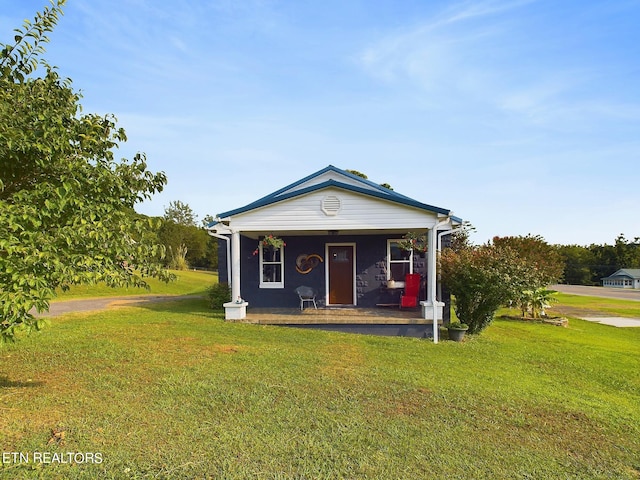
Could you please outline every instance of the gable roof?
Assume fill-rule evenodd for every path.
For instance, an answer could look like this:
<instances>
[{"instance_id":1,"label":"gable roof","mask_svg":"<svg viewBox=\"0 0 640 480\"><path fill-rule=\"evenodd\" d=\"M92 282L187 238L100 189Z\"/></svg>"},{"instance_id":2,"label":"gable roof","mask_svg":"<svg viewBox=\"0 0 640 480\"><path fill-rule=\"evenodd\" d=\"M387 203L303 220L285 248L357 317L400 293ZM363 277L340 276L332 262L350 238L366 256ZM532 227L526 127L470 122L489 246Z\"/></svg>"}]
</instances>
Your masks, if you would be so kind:
<instances>
[{"instance_id":1,"label":"gable roof","mask_svg":"<svg viewBox=\"0 0 640 480\"><path fill-rule=\"evenodd\" d=\"M278 190L243 207L218 214L219 219L226 218L289 199L327 188L332 187L412 207L447 216L452 215L450 210L422 203L377 184L373 182L331 165L323 169ZM458 217L451 217L455 222L463 222Z\"/></svg>"},{"instance_id":2,"label":"gable roof","mask_svg":"<svg viewBox=\"0 0 640 480\"><path fill-rule=\"evenodd\" d=\"M620 269L608 277L603 277L605 278L624 277L626 277L634 279L640 279L640 269Z\"/></svg>"}]
</instances>

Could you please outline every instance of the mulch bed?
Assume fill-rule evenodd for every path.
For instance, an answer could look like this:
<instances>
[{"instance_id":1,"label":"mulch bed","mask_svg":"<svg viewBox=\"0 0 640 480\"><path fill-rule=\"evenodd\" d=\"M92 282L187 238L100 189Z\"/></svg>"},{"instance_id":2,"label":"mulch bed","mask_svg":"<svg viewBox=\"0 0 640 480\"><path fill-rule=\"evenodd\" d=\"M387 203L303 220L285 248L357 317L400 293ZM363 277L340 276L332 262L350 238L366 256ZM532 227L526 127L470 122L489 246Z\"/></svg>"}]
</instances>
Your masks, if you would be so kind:
<instances>
[{"instance_id":1,"label":"mulch bed","mask_svg":"<svg viewBox=\"0 0 640 480\"><path fill-rule=\"evenodd\" d=\"M566 327L568 324L568 319L564 317L548 317L536 318L517 316L506 315L501 317L505 319L523 321L528 322L543 323L558 326Z\"/></svg>"}]
</instances>

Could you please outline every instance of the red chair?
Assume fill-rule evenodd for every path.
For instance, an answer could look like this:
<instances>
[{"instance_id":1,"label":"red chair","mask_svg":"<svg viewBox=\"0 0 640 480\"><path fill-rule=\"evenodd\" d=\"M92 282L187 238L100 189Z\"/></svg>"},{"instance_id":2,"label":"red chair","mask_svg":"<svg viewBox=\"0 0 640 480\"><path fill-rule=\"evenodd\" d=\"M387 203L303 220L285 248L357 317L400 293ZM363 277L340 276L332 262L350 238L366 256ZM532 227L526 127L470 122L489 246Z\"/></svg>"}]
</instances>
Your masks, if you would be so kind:
<instances>
[{"instance_id":1,"label":"red chair","mask_svg":"<svg viewBox=\"0 0 640 480\"><path fill-rule=\"evenodd\" d=\"M405 274L405 287L403 292L400 297L400 308L408 308L417 307L421 276L415 272L414 274Z\"/></svg>"}]
</instances>

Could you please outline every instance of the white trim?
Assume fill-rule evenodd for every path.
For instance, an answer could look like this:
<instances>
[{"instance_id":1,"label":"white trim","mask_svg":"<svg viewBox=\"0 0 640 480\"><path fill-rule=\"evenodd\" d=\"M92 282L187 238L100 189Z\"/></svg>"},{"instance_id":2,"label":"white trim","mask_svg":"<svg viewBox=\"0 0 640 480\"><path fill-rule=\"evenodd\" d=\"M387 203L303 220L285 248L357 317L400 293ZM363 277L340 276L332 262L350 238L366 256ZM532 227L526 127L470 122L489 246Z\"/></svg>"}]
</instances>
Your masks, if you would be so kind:
<instances>
[{"instance_id":1,"label":"white trim","mask_svg":"<svg viewBox=\"0 0 640 480\"><path fill-rule=\"evenodd\" d=\"M356 275L357 271L356 267L357 245L355 242L337 242L333 243L325 243L325 283L326 287L325 298L325 305L329 306L333 305L350 306L357 306L357 286ZM353 270L352 274L353 288L352 296L353 300L353 304L331 304L329 301L330 284L329 283L329 270L330 266L329 251L329 247L335 247L337 246L349 246L353 247Z\"/></svg>"},{"instance_id":2,"label":"white trim","mask_svg":"<svg viewBox=\"0 0 640 480\"><path fill-rule=\"evenodd\" d=\"M263 246L261 242L259 245L259 288L270 289L283 289L285 285L285 273L284 264L285 260L284 255L284 247L280 247L280 262L267 262L268 265L280 265L280 282L264 282L263 269L264 264L263 257Z\"/></svg>"},{"instance_id":3,"label":"white trim","mask_svg":"<svg viewBox=\"0 0 640 480\"><path fill-rule=\"evenodd\" d=\"M387 240L386 265L386 277L387 283L390 279L391 273L391 244L400 242L403 240L400 238L391 238ZM412 249L409 253L409 259L401 261L397 260L393 261L393 263L400 264L405 263L409 264L409 273L413 273L414 264L414 253ZM395 279L394 277L395 288L404 288L405 284L404 278L400 279Z\"/></svg>"}]
</instances>

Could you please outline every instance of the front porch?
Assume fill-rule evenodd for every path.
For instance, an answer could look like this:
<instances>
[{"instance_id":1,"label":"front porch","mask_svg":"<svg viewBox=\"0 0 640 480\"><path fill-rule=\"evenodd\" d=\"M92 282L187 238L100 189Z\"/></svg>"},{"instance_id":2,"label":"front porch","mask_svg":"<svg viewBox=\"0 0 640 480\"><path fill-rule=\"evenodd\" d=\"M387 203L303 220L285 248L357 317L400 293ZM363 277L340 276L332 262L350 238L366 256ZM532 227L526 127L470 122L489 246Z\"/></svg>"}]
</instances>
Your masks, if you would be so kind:
<instances>
[{"instance_id":1,"label":"front porch","mask_svg":"<svg viewBox=\"0 0 640 480\"><path fill-rule=\"evenodd\" d=\"M317 309L309 308L302 311L298 308L253 308L247 311L247 316L240 322L255 324L285 326L301 328L308 328L342 332L391 336L408 336L420 338L433 337L433 321L422 317L419 309L403 310L396 308L372 308L326 307ZM438 320L438 325L442 325L442 320Z\"/></svg>"}]
</instances>

